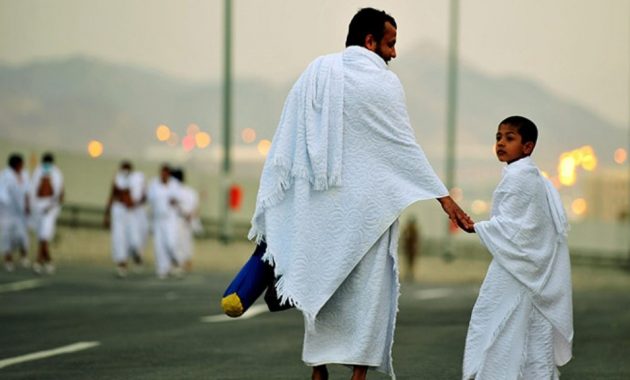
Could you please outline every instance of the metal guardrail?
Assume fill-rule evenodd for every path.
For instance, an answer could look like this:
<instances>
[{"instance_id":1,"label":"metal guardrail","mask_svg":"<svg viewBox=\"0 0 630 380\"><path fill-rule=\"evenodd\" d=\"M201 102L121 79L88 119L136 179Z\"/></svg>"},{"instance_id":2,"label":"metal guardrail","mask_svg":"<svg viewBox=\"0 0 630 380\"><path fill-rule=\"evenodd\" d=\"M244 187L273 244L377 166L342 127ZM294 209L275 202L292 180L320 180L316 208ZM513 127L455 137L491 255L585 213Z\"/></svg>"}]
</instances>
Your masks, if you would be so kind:
<instances>
[{"instance_id":1,"label":"metal guardrail","mask_svg":"<svg viewBox=\"0 0 630 380\"><path fill-rule=\"evenodd\" d=\"M57 221L59 225L75 228L102 229L106 229L104 222L105 208L90 205L74 204L67 204L66 202L63 206ZM211 218L201 217L202 231L194 236L198 239L218 239L221 237L220 224L218 218ZM237 222L231 223L231 238L234 240L247 240L247 235L250 227L249 223Z\"/></svg>"}]
</instances>

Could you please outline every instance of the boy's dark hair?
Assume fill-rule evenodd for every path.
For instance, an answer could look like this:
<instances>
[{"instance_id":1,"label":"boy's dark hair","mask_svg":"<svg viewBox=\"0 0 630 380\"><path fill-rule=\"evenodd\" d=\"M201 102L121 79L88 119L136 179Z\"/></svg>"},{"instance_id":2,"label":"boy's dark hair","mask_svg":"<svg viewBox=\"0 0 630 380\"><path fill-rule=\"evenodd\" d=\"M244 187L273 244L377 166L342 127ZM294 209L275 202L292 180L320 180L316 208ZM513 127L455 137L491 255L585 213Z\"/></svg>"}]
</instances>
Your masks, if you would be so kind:
<instances>
[{"instance_id":1,"label":"boy's dark hair","mask_svg":"<svg viewBox=\"0 0 630 380\"><path fill-rule=\"evenodd\" d=\"M372 34L376 42L381 41L384 35L385 27L385 23L387 22L391 23L394 28L397 28L394 18L385 12L372 8L361 8L355 15L350 22L345 46L364 46L366 36Z\"/></svg>"},{"instance_id":2,"label":"boy's dark hair","mask_svg":"<svg viewBox=\"0 0 630 380\"><path fill-rule=\"evenodd\" d=\"M52 153L48 152L47 152L42 155L42 163L48 163L53 164L54 162L54 157Z\"/></svg>"},{"instance_id":3,"label":"boy's dark hair","mask_svg":"<svg viewBox=\"0 0 630 380\"><path fill-rule=\"evenodd\" d=\"M510 116L502 121L499 125L509 125L515 127L520 135L522 143L531 142L535 145L537 141L538 134L538 130L535 124L530 120L524 117L520 116Z\"/></svg>"},{"instance_id":4,"label":"boy's dark hair","mask_svg":"<svg viewBox=\"0 0 630 380\"><path fill-rule=\"evenodd\" d=\"M17 153L12 153L9 157L7 162L9 167L16 169L18 166L23 164L23 158L21 154Z\"/></svg>"}]
</instances>

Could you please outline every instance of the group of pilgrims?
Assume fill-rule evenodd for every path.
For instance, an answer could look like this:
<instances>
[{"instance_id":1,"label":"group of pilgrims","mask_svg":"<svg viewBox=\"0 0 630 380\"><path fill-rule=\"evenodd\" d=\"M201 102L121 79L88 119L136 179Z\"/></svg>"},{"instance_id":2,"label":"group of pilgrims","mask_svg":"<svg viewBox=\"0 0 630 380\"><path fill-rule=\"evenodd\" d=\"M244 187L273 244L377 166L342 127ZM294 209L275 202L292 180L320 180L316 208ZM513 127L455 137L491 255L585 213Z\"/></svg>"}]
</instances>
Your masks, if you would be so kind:
<instances>
[{"instance_id":1,"label":"group of pilgrims","mask_svg":"<svg viewBox=\"0 0 630 380\"><path fill-rule=\"evenodd\" d=\"M54 156L50 153L44 153L39 164L30 175L24 167L24 158L19 154L15 153L10 155L7 161L7 166L0 174L0 252L4 257L4 266L6 271L11 272L15 270L17 261L25 268L32 268L35 273L40 274L52 274L56 271L52 262L49 245L55 233L56 220L61 208L64 195L63 176L60 170L54 165ZM37 259L32 264L28 256L29 248L29 227L34 230L38 243ZM14 260L13 254L16 250L19 254L19 260Z\"/></svg>"},{"instance_id":2,"label":"group of pilgrims","mask_svg":"<svg viewBox=\"0 0 630 380\"><path fill-rule=\"evenodd\" d=\"M158 177L152 179L147 186L143 172L134 170L130 161L123 161L114 178L105 214L105 223L111 230L111 238L112 256L115 263L117 276L124 278L128 275L129 262L133 261L137 268L142 268L143 256L149 233L152 232L156 271L158 278L179 277L192 269L192 260L194 248L194 234L202 229L198 213L199 203L198 193L191 187L185 184L185 171L180 168L173 168L167 164L161 165ZM150 209L150 218L146 206Z\"/></svg>"},{"instance_id":3,"label":"group of pilgrims","mask_svg":"<svg viewBox=\"0 0 630 380\"><path fill-rule=\"evenodd\" d=\"M199 199L197 191L185 183L185 171L180 168L174 168L167 164L161 165L159 175L147 184L143 173L134 169L130 161L124 160L114 177L105 212L104 223L111 231L111 250L117 276L123 278L128 275L130 261L134 263L136 272L142 270L148 237L152 233L157 278L181 277L192 269L192 260L194 249L194 234L202 230L199 215ZM56 166L53 154L47 152L42 155L40 162L31 173L26 169L23 156L17 153L9 154L7 166L0 174L0 252L3 256L4 267L7 272L14 272L17 266L32 270L37 274L55 274L55 268L50 251L50 244L55 235L57 218L61 210L64 199L64 179L61 170ZM38 246L35 260L29 260L29 229L35 233Z\"/></svg>"}]
</instances>

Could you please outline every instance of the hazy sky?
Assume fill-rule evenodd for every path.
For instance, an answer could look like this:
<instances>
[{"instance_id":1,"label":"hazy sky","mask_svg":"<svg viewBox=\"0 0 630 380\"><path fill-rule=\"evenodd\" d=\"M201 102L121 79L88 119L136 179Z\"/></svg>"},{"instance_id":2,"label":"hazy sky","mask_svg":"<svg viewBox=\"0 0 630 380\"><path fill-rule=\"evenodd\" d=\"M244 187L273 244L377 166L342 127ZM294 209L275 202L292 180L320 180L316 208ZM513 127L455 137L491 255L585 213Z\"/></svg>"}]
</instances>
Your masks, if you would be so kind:
<instances>
[{"instance_id":1,"label":"hazy sky","mask_svg":"<svg viewBox=\"0 0 630 380\"><path fill-rule=\"evenodd\" d=\"M630 0L461 0L460 54L463 59L486 73L494 75L515 75L535 79L555 93L579 102L620 126L628 127L630 100ZM0 0L0 61L17 64L36 59L56 58L76 54L94 56L114 62L146 66L184 79L195 80L220 79L222 63L222 0ZM316 55L342 50L349 20L359 7L370 6L385 9L398 20L399 58L423 41L446 47L448 24L448 0L369 1L337 0L234 0L235 74L277 82L293 79Z\"/></svg>"}]
</instances>

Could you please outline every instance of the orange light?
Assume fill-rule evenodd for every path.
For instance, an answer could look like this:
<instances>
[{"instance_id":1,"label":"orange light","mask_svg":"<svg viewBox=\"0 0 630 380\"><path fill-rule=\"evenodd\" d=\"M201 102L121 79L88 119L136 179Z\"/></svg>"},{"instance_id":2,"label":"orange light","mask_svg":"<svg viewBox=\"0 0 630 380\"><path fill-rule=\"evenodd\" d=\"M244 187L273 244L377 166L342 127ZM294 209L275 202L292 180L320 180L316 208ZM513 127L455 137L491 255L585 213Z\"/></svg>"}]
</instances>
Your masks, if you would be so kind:
<instances>
[{"instance_id":1,"label":"orange light","mask_svg":"<svg viewBox=\"0 0 630 380\"><path fill-rule=\"evenodd\" d=\"M92 158L96 158L101 156L103 152L104 148L102 143L96 140L91 140L88 144L87 148L88 152L88 153Z\"/></svg>"},{"instance_id":2,"label":"orange light","mask_svg":"<svg viewBox=\"0 0 630 380\"><path fill-rule=\"evenodd\" d=\"M558 165L559 181L563 186L570 186L574 184L576 180L575 170L576 168L576 162L575 157L571 154L564 153L561 157L559 167Z\"/></svg>"},{"instance_id":3,"label":"orange light","mask_svg":"<svg viewBox=\"0 0 630 380\"><path fill-rule=\"evenodd\" d=\"M622 148L619 148L615 150L614 155L614 159L615 163L619 164L623 164L626 161L627 157L627 152L626 150Z\"/></svg>"},{"instance_id":4,"label":"orange light","mask_svg":"<svg viewBox=\"0 0 630 380\"><path fill-rule=\"evenodd\" d=\"M156 136L159 141L164 141L162 142L169 140L170 136L171 136L171 132L169 127L163 124L160 124L156 129Z\"/></svg>"},{"instance_id":5,"label":"orange light","mask_svg":"<svg viewBox=\"0 0 630 380\"><path fill-rule=\"evenodd\" d=\"M264 156L266 156L268 153L271 147L271 141L267 140L268 139L263 139L258 143L257 148L260 154Z\"/></svg>"},{"instance_id":6,"label":"orange light","mask_svg":"<svg viewBox=\"0 0 630 380\"><path fill-rule=\"evenodd\" d=\"M578 198L573 201L571 205L571 209L575 215L579 216L584 215L587 210L587 203L585 199L581 198Z\"/></svg>"},{"instance_id":7,"label":"orange light","mask_svg":"<svg viewBox=\"0 0 630 380\"><path fill-rule=\"evenodd\" d=\"M191 135L186 135L182 140L182 145L185 151L189 152L190 151L194 149L195 145L195 138Z\"/></svg>"},{"instance_id":8,"label":"orange light","mask_svg":"<svg viewBox=\"0 0 630 380\"><path fill-rule=\"evenodd\" d=\"M194 135L194 141L197 147L201 149L208 147L211 143L212 141L211 137L208 133L204 132L199 132Z\"/></svg>"},{"instance_id":9,"label":"orange light","mask_svg":"<svg viewBox=\"0 0 630 380\"><path fill-rule=\"evenodd\" d=\"M449 192L451 196L456 202L460 202L463 198L463 191L462 189L458 187L454 187Z\"/></svg>"},{"instance_id":10,"label":"orange light","mask_svg":"<svg viewBox=\"0 0 630 380\"><path fill-rule=\"evenodd\" d=\"M488 203L482 200L476 200L472 202L471 206L471 210L473 213L478 215L484 213L488 211Z\"/></svg>"},{"instance_id":11,"label":"orange light","mask_svg":"<svg viewBox=\"0 0 630 380\"><path fill-rule=\"evenodd\" d=\"M248 144L254 142L256 138L256 132L254 129L250 128L245 128L241 133L241 137L243 141L244 142Z\"/></svg>"}]
</instances>

